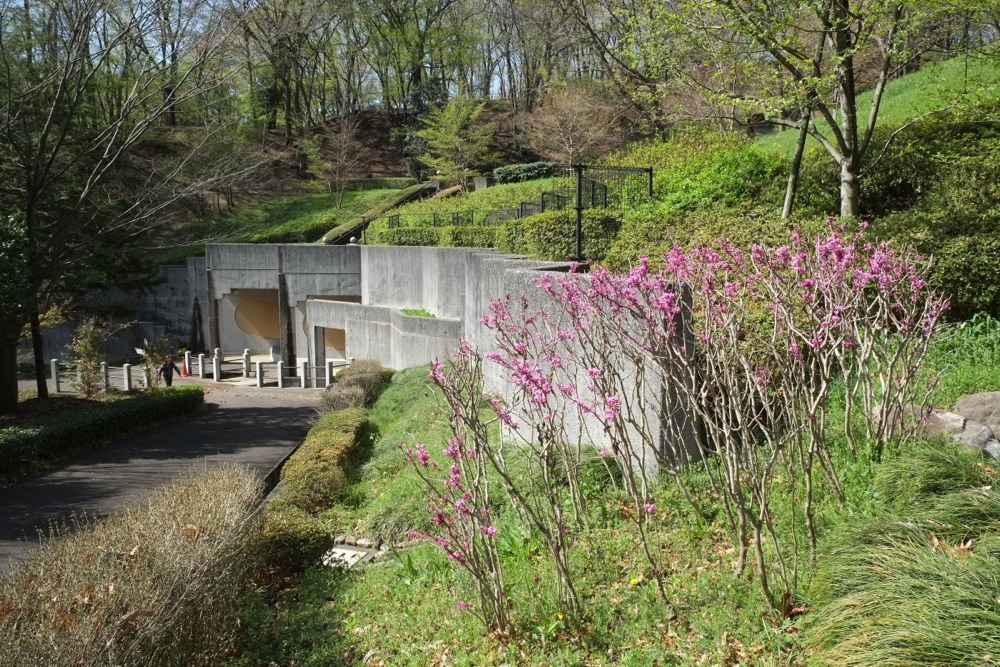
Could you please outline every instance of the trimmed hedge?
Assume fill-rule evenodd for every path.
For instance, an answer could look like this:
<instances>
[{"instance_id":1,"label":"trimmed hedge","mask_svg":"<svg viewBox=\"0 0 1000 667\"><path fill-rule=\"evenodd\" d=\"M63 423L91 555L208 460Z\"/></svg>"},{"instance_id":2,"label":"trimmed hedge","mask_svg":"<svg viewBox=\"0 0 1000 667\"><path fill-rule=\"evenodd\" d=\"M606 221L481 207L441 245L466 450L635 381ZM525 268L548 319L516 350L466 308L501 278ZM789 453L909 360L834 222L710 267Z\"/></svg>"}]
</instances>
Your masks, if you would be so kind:
<instances>
[{"instance_id":1,"label":"trimmed hedge","mask_svg":"<svg viewBox=\"0 0 1000 667\"><path fill-rule=\"evenodd\" d=\"M553 211L506 222L496 236L496 247L504 252L526 255L540 259L561 261L575 259L576 253L576 211ZM582 225L583 254L587 259L603 260L610 250L622 224L620 215L616 212L600 209L592 209L583 212Z\"/></svg>"},{"instance_id":2,"label":"trimmed hedge","mask_svg":"<svg viewBox=\"0 0 1000 667\"><path fill-rule=\"evenodd\" d=\"M361 407L329 413L320 418L312 428L304 441L284 465L281 474L281 484L268 508L263 533L271 563L298 568L315 560L329 544L330 534L323 521L314 515L331 506L342 488L345 480L343 464L367 423L367 412Z\"/></svg>"},{"instance_id":3,"label":"trimmed hedge","mask_svg":"<svg viewBox=\"0 0 1000 667\"><path fill-rule=\"evenodd\" d=\"M545 162L536 162L534 163L520 163L496 168L493 172L493 178L496 185L522 182L550 177L554 175L559 163Z\"/></svg>"},{"instance_id":4,"label":"trimmed hedge","mask_svg":"<svg viewBox=\"0 0 1000 667\"><path fill-rule=\"evenodd\" d=\"M332 242L336 241L343 236L363 224L364 220L382 216L388 211L415 199L432 194L436 191L436 186L429 184L418 183L399 192L395 195L384 200L378 205L366 211L362 215L352 219L330 230L324 235Z\"/></svg>"},{"instance_id":5,"label":"trimmed hedge","mask_svg":"<svg viewBox=\"0 0 1000 667\"><path fill-rule=\"evenodd\" d=\"M263 533L270 563L296 570L316 560L330 545L331 534L327 523L317 515L331 507L344 486L346 477L344 466L367 426L367 412L362 406L325 413L315 423L304 441L282 468L280 485L267 509ZM362 392L369 405L376 399L383 385L390 380L395 371L385 368L376 360L357 360L353 365L339 372L330 390L346 387Z\"/></svg>"},{"instance_id":6,"label":"trimmed hedge","mask_svg":"<svg viewBox=\"0 0 1000 667\"><path fill-rule=\"evenodd\" d=\"M96 403L90 408L51 418L40 424L0 429L0 477L7 479L30 470L42 461L50 461L68 453L92 446L107 440L153 427L162 422L199 410L204 405L204 394L201 386L187 385L153 391L113 396Z\"/></svg>"},{"instance_id":7,"label":"trimmed hedge","mask_svg":"<svg viewBox=\"0 0 1000 667\"><path fill-rule=\"evenodd\" d=\"M499 228L486 226L452 226L442 228L439 235L440 247L496 248L496 240Z\"/></svg>"},{"instance_id":8,"label":"trimmed hedge","mask_svg":"<svg viewBox=\"0 0 1000 667\"><path fill-rule=\"evenodd\" d=\"M369 234L368 238L370 245L417 246L428 246L435 247L441 245L441 232L443 228L435 227L407 227L392 229L383 229Z\"/></svg>"}]
</instances>

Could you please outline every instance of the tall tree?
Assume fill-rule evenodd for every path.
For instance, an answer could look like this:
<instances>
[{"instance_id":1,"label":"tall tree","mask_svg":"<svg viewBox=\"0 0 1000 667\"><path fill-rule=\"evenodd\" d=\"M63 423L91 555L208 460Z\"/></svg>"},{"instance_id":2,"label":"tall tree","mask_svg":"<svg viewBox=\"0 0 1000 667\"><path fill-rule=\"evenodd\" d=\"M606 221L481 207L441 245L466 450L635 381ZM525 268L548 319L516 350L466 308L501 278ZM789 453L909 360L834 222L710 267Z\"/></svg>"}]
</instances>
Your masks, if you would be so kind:
<instances>
[{"instance_id":1,"label":"tall tree","mask_svg":"<svg viewBox=\"0 0 1000 667\"><path fill-rule=\"evenodd\" d=\"M164 4L175 0L38 0L16 7L5 3L0 10L0 201L7 210L16 211L22 242L23 264L31 295L27 307L39 396L47 396L39 308L51 294L81 286L107 258L119 257L123 248L149 230L170 220L165 214L179 197L205 189L205 182L185 177L201 146L214 136L209 126L187 131L187 151L165 155L139 172L134 161L138 149L162 119L224 83L212 61L221 52L230 29L223 17L177 24L181 29L171 37L178 50L162 51ZM0 385L9 386L15 371L5 365L0 372Z\"/></svg>"},{"instance_id":2,"label":"tall tree","mask_svg":"<svg viewBox=\"0 0 1000 667\"><path fill-rule=\"evenodd\" d=\"M822 0L810 3L782 0L762 4L745 0L679 0L668 3L646 0L646 12L636 15L637 37L626 43L621 57L636 68L658 66L660 76L714 103L717 109L740 122L759 114L776 124L794 128L817 140L840 169L840 213L845 216L859 215L862 162L871 149L885 85L928 49L940 45L943 33L953 33L952 19L959 14L949 4L893 0ZM967 2L962 16L973 17L979 3ZM871 104L862 104L858 97L864 89L871 89Z\"/></svg>"}]
</instances>

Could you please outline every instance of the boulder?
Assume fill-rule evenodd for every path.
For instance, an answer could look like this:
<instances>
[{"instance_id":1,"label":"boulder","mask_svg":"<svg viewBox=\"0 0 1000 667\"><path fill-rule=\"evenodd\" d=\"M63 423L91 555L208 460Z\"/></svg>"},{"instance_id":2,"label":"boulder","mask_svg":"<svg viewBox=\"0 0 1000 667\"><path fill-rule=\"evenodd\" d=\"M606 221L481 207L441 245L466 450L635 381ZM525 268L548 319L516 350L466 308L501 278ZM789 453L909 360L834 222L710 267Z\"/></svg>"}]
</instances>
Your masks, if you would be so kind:
<instances>
[{"instance_id":1,"label":"boulder","mask_svg":"<svg viewBox=\"0 0 1000 667\"><path fill-rule=\"evenodd\" d=\"M958 400L954 410L967 419L987 426L995 433L1000 433L1000 392L986 392L975 394L967 395Z\"/></svg>"},{"instance_id":2,"label":"boulder","mask_svg":"<svg viewBox=\"0 0 1000 667\"><path fill-rule=\"evenodd\" d=\"M971 420L967 420L964 429L961 433L954 436L957 441L977 450L984 450L987 445L992 441L996 441L994 433L990 427Z\"/></svg>"},{"instance_id":3,"label":"boulder","mask_svg":"<svg viewBox=\"0 0 1000 667\"><path fill-rule=\"evenodd\" d=\"M966 420L965 416L951 412L938 411L934 410L926 418L924 422L923 433L926 437L947 436L956 436L962 434L966 426Z\"/></svg>"}]
</instances>

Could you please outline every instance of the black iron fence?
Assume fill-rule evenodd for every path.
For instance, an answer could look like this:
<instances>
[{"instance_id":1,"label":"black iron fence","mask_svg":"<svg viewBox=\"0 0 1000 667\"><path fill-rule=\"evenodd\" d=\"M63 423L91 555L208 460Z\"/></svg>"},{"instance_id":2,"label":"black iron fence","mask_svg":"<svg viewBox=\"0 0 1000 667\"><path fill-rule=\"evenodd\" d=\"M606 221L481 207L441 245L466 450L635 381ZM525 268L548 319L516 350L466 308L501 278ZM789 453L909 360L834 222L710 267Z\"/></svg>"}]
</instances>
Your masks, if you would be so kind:
<instances>
[{"instance_id":1,"label":"black iron fence","mask_svg":"<svg viewBox=\"0 0 1000 667\"><path fill-rule=\"evenodd\" d=\"M557 165L549 189L542 192L538 200L521 202L517 207L500 209L418 213L396 213L384 217L389 229L418 227L473 226L497 226L509 221L549 211L576 210L578 218L577 245L580 249L580 216L585 209L617 209L623 212L649 199L652 195L653 168L598 165ZM366 222L376 222L377 218Z\"/></svg>"}]
</instances>

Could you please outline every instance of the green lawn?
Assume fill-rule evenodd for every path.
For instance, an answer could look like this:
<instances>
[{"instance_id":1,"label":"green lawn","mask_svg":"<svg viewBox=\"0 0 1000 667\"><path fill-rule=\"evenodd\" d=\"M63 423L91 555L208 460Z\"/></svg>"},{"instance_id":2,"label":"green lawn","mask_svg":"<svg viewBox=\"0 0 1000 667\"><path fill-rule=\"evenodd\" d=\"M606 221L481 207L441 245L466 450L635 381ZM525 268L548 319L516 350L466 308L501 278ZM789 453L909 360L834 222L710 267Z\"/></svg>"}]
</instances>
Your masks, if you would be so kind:
<instances>
[{"instance_id":1,"label":"green lawn","mask_svg":"<svg viewBox=\"0 0 1000 667\"><path fill-rule=\"evenodd\" d=\"M919 71L891 82L887 85L879 111L878 124L884 126L898 126L914 118L946 107L955 103L963 104L974 100L984 92L988 93L1000 83L1000 58L970 57L959 56L927 66ZM761 148L772 149L790 155L795 151L796 131L783 131L760 138L757 143ZM868 91L859 97L859 119L866 121L871 107L872 94ZM811 138L808 145L819 147L819 143Z\"/></svg>"}]
</instances>

